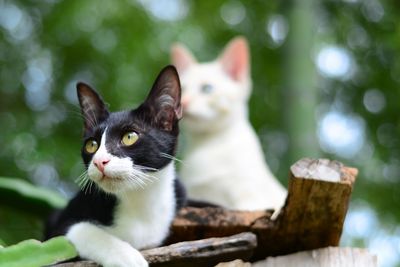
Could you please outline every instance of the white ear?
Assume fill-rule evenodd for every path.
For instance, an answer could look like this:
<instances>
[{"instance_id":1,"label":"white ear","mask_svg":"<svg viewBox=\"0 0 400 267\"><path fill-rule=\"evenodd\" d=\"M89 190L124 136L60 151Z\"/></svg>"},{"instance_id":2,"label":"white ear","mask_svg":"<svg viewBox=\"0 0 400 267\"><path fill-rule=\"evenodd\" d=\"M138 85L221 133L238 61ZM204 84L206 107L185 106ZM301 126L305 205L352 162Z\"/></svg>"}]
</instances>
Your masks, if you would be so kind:
<instances>
[{"instance_id":1,"label":"white ear","mask_svg":"<svg viewBox=\"0 0 400 267\"><path fill-rule=\"evenodd\" d=\"M172 45L170 55L171 53L171 59L172 63L177 69L179 73L183 73L189 67L197 62L193 55L192 54L184 45L176 43Z\"/></svg>"},{"instance_id":2,"label":"white ear","mask_svg":"<svg viewBox=\"0 0 400 267\"><path fill-rule=\"evenodd\" d=\"M249 79L250 71L249 56L249 52L247 40L243 37L240 36L235 38L229 42L219 57L218 61L219 61L223 68L227 73L233 80L241 82L245 81Z\"/></svg>"}]
</instances>

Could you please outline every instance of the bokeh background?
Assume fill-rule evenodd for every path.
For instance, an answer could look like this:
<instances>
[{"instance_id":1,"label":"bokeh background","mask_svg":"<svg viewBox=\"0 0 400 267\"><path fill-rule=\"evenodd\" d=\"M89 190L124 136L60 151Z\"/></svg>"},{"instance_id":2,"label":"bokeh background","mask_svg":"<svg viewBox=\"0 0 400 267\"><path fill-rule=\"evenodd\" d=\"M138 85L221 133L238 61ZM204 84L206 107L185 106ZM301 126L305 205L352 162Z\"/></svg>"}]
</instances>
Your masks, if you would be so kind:
<instances>
[{"instance_id":1,"label":"bokeh background","mask_svg":"<svg viewBox=\"0 0 400 267\"><path fill-rule=\"evenodd\" d=\"M400 2L392 0L267 1L261 0L246 1L124 0L119 1L97 0L77 1L43 0L0 0L0 176L21 178L39 187L50 188L68 198L78 189L74 181L83 171L80 155L82 125L77 104L75 85L77 81L85 81L98 89L109 104L112 110L135 107L145 96L159 70L169 62L169 51L171 44L178 41L187 45L201 61L213 60L231 38L241 34L249 40L252 57L253 93L250 100L250 119L261 139L267 160L273 172L286 184L289 166L302 157L325 157L339 160L347 165L359 168L360 172L355 188L342 239L342 246L366 247L379 256L379 266L400 266L400 89ZM0 202L0 244L11 244L26 238L41 238L42 218L33 211Z\"/></svg>"}]
</instances>

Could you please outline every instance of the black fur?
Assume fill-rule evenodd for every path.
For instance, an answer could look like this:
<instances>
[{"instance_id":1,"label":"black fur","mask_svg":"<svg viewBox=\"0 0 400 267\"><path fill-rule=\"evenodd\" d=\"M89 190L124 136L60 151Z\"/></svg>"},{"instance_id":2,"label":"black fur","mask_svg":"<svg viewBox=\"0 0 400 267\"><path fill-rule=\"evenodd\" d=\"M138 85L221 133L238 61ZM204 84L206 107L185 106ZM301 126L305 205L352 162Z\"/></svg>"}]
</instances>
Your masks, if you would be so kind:
<instances>
[{"instance_id":1,"label":"black fur","mask_svg":"<svg viewBox=\"0 0 400 267\"><path fill-rule=\"evenodd\" d=\"M175 152L179 130L178 121L181 115L180 98L180 87L178 75L174 67L168 66L161 71L154 84L145 102L136 109L127 111L115 112L110 113L99 95L86 84L81 83L77 85L79 101L84 119L84 140L81 155L87 168L93 156L85 151L84 145L88 139L95 139L100 145L102 135L107 127L107 140L106 147L108 152L118 157L130 157L136 165L157 169L161 169L172 161L161 154L164 153L173 156ZM118 203L118 199L115 195L106 193L95 185L89 190L81 191L71 200L66 208L51 215L48 221L45 232L45 239L66 234L70 226L78 222L87 221L107 226L113 223L113 216L115 208ZM177 179L175 181L176 205L178 209L185 205L186 195L183 187ZM128 147L121 144L121 138L127 131L135 131L140 137L134 145Z\"/></svg>"},{"instance_id":2,"label":"black fur","mask_svg":"<svg viewBox=\"0 0 400 267\"><path fill-rule=\"evenodd\" d=\"M113 212L117 202L116 197L110 194L107 194L98 189L93 190L92 188L91 192L85 193L81 191L69 202L67 207L63 211L58 211L51 215L47 223L45 231L45 239L46 239L65 234L70 226L78 222L85 221L89 221L97 224L101 224L107 226L111 225L113 221Z\"/></svg>"}]
</instances>

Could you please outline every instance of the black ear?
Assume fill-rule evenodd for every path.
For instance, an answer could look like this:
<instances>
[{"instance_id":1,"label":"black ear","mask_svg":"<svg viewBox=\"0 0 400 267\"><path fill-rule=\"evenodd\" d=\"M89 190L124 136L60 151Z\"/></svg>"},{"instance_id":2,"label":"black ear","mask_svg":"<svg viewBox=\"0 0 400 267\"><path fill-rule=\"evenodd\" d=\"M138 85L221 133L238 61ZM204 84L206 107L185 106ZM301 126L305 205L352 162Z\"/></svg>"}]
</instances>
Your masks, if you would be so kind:
<instances>
[{"instance_id":1,"label":"black ear","mask_svg":"<svg viewBox=\"0 0 400 267\"><path fill-rule=\"evenodd\" d=\"M163 68L155 81L149 94L143 105L150 113L152 123L167 131L171 131L182 116L182 110L180 102L181 96L181 88L178 74L174 66L170 65Z\"/></svg>"},{"instance_id":2,"label":"black ear","mask_svg":"<svg viewBox=\"0 0 400 267\"><path fill-rule=\"evenodd\" d=\"M79 82L77 85L77 92L82 115L84 119L84 127L85 131L87 131L106 119L110 115L101 97L97 94L95 90L85 83Z\"/></svg>"}]
</instances>

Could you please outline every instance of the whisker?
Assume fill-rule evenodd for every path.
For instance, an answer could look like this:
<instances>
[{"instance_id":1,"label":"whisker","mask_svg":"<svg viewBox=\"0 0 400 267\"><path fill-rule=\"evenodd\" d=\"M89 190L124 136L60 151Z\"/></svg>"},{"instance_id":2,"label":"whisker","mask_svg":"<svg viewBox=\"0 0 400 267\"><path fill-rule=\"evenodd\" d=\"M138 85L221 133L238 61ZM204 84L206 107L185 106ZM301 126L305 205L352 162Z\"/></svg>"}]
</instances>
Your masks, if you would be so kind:
<instances>
[{"instance_id":1,"label":"whisker","mask_svg":"<svg viewBox=\"0 0 400 267\"><path fill-rule=\"evenodd\" d=\"M138 173L136 174L131 176L135 182L139 183L141 185L145 186L146 184L146 180L149 180L147 179L146 179L143 173Z\"/></svg>"},{"instance_id":2,"label":"whisker","mask_svg":"<svg viewBox=\"0 0 400 267\"><path fill-rule=\"evenodd\" d=\"M131 184L132 184L134 188L138 188L139 187L143 189L147 185L141 181L137 176L128 176L128 180L127 181Z\"/></svg>"},{"instance_id":3,"label":"whisker","mask_svg":"<svg viewBox=\"0 0 400 267\"><path fill-rule=\"evenodd\" d=\"M179 159L174 156L171 155L163 152L162 153L161 151L160 156L173 160L177 162L182 163L184 164L183 160Z\"/></svg>"},{"instance_id":4,"label":"whisker","mask_svg":"<svg viewBox=\"0 0 400 267\"><path fill-rule=\"evenodd\" d=\"M90 194L92 191L92 187L94 183L93 181L89 179L89 183L88 190ZM87 193L85 190L85 195Z\"/></svg>"},{"instance_id":5,"label":"whisker","mask_svg":"<svg viewBox=\"0 0 400 267\"><path fill-rule=\"evenodd\" d=\"M153 183L156 180L158 180L158 178L148 173L144 172L145 170L149 170L154 171L158 169L138 165L134 165L133 173L130 173L127 177L128 182L133 185L134 189L139 187L143 189L149 184Z\"/></svg>"},{"instance_id":6,"label":"whisker","mask_svg":"<svg viewBox=\"0 0 400 267\"><path fill-rule=\"evenodd\" d=\"M90 193L91 193L92 187L94 183L88 176L87 171L86 169L75 181L78 185L79 187L85 194Z\"/></svg>"},{"instance_id":7,"label":"whisker","mask_svg":"<svg viewBox=\"0 0 400 267\"><path fill-rule=\"evenodd\" d=\"M142 170L149 171L159 171L157 170L159 169L155 168L144 166L133 164L134 169L136 169L142 171Z\"/></svg>"},{"instance_id":8,"label":"whisker","mask_svg":"<svg viewBox=\"0 0 400 267\"><path fill-rule=\"evenodd\" d=\"M80 187L86 183L87 177L87 171L85 170L75 181Z\"/></svg>"},{"instance_id":9,"label":"whisker","mask_svg":"<svg viewBox=\"0 0 400 267\"><path fill-rule=\"evenodd\" d=\"M140 178L138 179L133 180L137 183L137 185L143 189L145 188L146 184L147 183L144 183Z\"/></svg>"},{"instance_id":10,"label":"whisker","mask_svg":"<svg viewBox=\"0 0 400 267\"><path fill-rule=\"evenodd\" d=\"M159 180L159 178L148 173L142 173L141 177L147 181L151 182Z\"/></svg>"}]
</instances>

